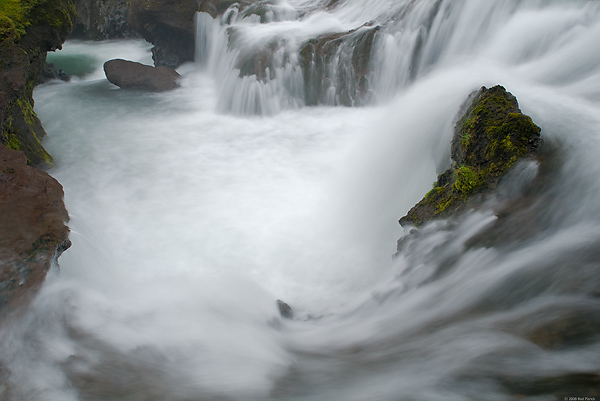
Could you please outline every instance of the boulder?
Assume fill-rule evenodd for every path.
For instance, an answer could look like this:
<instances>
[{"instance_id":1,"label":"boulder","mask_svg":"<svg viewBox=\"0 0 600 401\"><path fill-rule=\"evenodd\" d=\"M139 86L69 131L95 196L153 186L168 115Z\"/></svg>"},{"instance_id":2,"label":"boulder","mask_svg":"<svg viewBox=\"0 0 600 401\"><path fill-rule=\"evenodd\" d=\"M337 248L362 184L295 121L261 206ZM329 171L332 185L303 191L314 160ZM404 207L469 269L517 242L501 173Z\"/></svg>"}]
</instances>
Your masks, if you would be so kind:
<instances>
[{"instance_id":1,"label":"boulder","mask_svg":"<svg viewBox=\"0 0 600 401\"><path fill-rule=\"evenodd\" d=\"M107 79L113 84L125 89L131 89L155 92L167 91L179 87L178 80L180 76L172 67L164 66L154 67L135 62L119 59L108 60L104 65L104 69Z\"/></svg>"},{"instance_id":2,"label":"boulder","mask_svg":"<svg viewBox=\"0 0 600 401\"><path fill-rule=\"evenodd\" d=\"M279 312L281 316L282 317L286 319L293 319L294 313L293 314L293 309L286 303L281 300L277 300L276 302Z\"/></svg>"},{"instance_id":3,"label":"boulder","mask_svg":"<svg viewBox=\"0 0 600 401\"><path fill-rule=\"evenodd\" d=\"M531 118L523 114L519 108L516 98L501 86L496 86L489 89L482 87L474 96L472 101L456 125L451 147L452 167L439 176L432 190L399 221L403 225L418 226L434 218L444 217L467 208L475 195L482 194L495 188L500 180L518 160L524 159L535 154L541 141L540 136L541 129L532 122Z\"/></svg>"},{"instance_id":4,"label":"boulder","mask_svg":"<svg viewBox=\"0 0 600 401\"><path fill-rule=\"evenodd\" d=\"M23 152L10 150L0 144L0 213L2 220L0 227L0 317L4 318L9 314L26 307L44 280L52 262L65 250L70 246L68 235L69 231L65 224L68 217L63 201L63 187L53 178L43 171L26 165L26 158Z\"/></svg>"}]
</instances>

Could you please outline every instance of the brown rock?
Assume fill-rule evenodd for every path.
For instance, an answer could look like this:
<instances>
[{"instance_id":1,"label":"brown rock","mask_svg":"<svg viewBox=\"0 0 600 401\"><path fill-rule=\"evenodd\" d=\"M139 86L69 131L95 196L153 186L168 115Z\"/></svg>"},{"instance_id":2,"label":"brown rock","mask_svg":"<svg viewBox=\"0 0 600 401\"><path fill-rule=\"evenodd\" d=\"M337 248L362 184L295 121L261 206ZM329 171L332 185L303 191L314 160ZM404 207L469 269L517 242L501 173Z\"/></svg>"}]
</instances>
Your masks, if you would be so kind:
<instances>
[{"instance_id":1,"label":"brown rock","mask_svg":"<svg viewBox=\"0 0 600 401\"><path fill-rule=\"evenodd\" d=\"M75 17L75 8L72 2L65 0L43 0L23 8L23 14L12 22L10 13L2 16L8 24L0 31L0 89L0 143L11 149L24 151L29 165L51 165L52 159L39 142L46 134L33 109L33 90L38 81L45 62L46 52L59 49L72 28ZM20 2L16 2L14 7L20 7Z\"/></svg>"},{"instance_id":2,"label":"brown rock","mask_svg":"<svg viewBox=\"0 0 600 401\"><path fill-rule=\"evenodd\" d=\"M53 260L71 245L68 236L69 230L64 224L69 218L63 202L63 187L53 178L44 172L26 165L26 157L22 152L9 150L0 144L0 213L2 220L0 227L0 316L4 317L8 313L26 306L44 280Z\"/></svg>"},{"instance_id":3,"label":"brown rock","mask_svg":"<svg viewBox=\"0 0 600 401\"><path fill-rule=\"evenodd\" d=\"M180 76L172 67L164 66L154 67L135 62L119 59L108 60L104 65L104 69L107 79L113 84L125 89L132 89L156 92L167 91L179 87L178 80Z\"/></svg>"}]
</instances>

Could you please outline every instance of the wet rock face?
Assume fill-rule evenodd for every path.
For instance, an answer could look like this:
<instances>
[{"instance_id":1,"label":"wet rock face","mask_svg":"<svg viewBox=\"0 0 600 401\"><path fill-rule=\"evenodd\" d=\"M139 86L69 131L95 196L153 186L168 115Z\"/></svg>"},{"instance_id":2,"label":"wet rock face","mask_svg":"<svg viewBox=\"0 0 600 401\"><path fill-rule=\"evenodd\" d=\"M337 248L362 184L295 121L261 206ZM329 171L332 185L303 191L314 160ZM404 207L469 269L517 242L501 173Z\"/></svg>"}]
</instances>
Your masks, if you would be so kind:
<instances>
[{"instance_id":1,"label":"wet rock face","mask_svg":"<svg viewBox=\"0 0 600 401\"><path fill-rule=\"evenodd\" d=\"M70 37L96 40L135 37L140 36L129 25L127 21L127 17L129 9L129 1L123 0L76 0L76 6L77 16L75 26L73 31Z\"/></svg>"},{"instance_id":2,"label":"wet rock face","mask_svg":"<svg viewBox=\"0 0 600 401\"><path fill-rule=\"evenodd\" d=\"M173 68L165 66L154 67L135 62L120 59L108 60L104 65L104 69L107 79L113 84L125 89L131 89L155 92L159 92L171 90L179 87L178 80L180 76Z\"/></svg>"},{"instance_id":3,"label":"wet rock face","mask_svg":"<svg viewBox=\"0 0 600 401\"><path fill-rule=\"evenodd\" d=\"M376 33L380 28L365 26L348 32L324 35L310 41L303 46L300 52L300 57L305 83L305 97L307 105L314 105L322 103L331 103L348 106L360 104L365 101L369 87L368 76L371 70L370 66L371 52Z\"/></svg>"},{"instance_id":4,"label":"wet rock face","mask_svg":"<svg viewBox=\"0 0 600 401\"><path fill-rule=\"evenodd\" d=\"M41 145L40 140L46 134L33 110L33 90L40 77L45 62L46 52L59 49L72 28L75 17L75 5L67 0L39 0L28 2L15 2L10 8L5 4L0 4L0 64L2 68L0 74L0 143L11 149L24 151L29 165L48 165L52 163L52 158Z\"/></svg>"},{"instance_id":5,"label":"wet rock face","mask_svg":"<svg viewBox=\"0 0 600 401\"><path fill-rule=\"evenodd\" d=\"M129 5L128 18L128 24L147 41L153 44L152 54L156 66L166 65L175 68L183 63L193 61L195 49L195 15L198 10L197 0L131 0Z\"/></svg>"},{"instance_id":6,"label":"wet rock face","mask_svg":"<svg viewBox=\"0 0 600 401\"><path fill-rule=\"evenodd\" d=\"M0 213L2 220L0 227L0 319L9 313L26 306L44 280L53 260L70 246L68 235L69 231L65 224L68 219L67 211L64 206L62 186L45 172L26 165L26 157L22 152L9 150L0 144Z\"/></svg>"},{"instance_id":7,"label":"wet rock face","mask_svg":"<svg viewBox=\"0 0 600 401\"><path fill-rule=\"evenodd\" d=\"M209 13L214 19L221 15L231 6L237 3L242 9L248 6L253 3L258 3L260 2L249 0L236 1L228 0L199 0L199 6L198 11Z\"/></svg>"},{"instance_id":8,"label":"wet rock face","mask_svg":"<svg viewBox=\"0 0 600 401\"><path fill-rule=\"evenodd\" d=\"M516 98L499 85L489 89L482 87L456 125L451 147L452 167L439 176L434 188L399 221L403 225L419 225L437 217L442 217L465 208L474 195L494 189L504 174L519 160L529 157L535 153L541 141L540 136L541 129L532 122L531 118L521 113Z\"/></svg>"}]
</instances>

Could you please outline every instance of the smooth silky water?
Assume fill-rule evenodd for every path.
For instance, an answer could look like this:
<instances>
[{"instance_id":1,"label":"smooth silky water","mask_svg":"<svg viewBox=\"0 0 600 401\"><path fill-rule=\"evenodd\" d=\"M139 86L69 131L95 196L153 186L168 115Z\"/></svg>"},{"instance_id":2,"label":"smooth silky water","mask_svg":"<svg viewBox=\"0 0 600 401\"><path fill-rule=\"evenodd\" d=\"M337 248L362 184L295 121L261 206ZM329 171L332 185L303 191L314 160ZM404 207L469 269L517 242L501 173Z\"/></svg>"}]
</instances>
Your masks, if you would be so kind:
<instances>
[{"instance_id":1,"label":"smooth silky water","mask_svg":"<svg viewBox=\"0 0 600 401\"><path fill-rule=\"evenodd\" d=\"M600 326L600 161L600 49L600 3L593 1L508 1L346 1L326 13L313 1L288 1L275 8L268 23L231 16L232 27L248 34L226 46L227 27L200 14L198 45L205 57L177 69L183 76L181 89L159 95L118 89L104 79L102 62L119 57L151 64L149 45L142 41L68 42L50 61L86 67L88 74L68 82L51 82L35 89L35 109L49 135L44 144L57 161L50 173L63 184L73 245L51 272L31 311L16 325L2 332L0 362L7 368L1 394L28 401L113 400L508 400L513 383L524 377L540 381L576 374L600 373L600 341L577 331L561 347L535 345L530 334L547 324L583 317L587 326ZM511 221L509 234L473 245L473 240L498 220L491 209L470 213L459 220L434 222L420 229L420 237L408 237L396 258L396 241L408 233L396 221L429 190L438 173L448 167L453 124L466 97L479 87L501 84L517 97L522 110L542 128L543 146L552 150L551 171L530 197L530 219ZM335 95L329 104L306 108L302 95L303 78L296 59L287 57L266 82L238 76L234 61L254 44L277 36L281 52L291 54L309 37L352 29L373 20L382 25L372 48L371 102L361 107L336 107ZM532 163L519 166L500 187L496 203L524 191L542 172ZM275 300L282 299L294 308L294 320L280 319ZM552 395L530 398L553 401Z\"/></svg>"}]
</instances>

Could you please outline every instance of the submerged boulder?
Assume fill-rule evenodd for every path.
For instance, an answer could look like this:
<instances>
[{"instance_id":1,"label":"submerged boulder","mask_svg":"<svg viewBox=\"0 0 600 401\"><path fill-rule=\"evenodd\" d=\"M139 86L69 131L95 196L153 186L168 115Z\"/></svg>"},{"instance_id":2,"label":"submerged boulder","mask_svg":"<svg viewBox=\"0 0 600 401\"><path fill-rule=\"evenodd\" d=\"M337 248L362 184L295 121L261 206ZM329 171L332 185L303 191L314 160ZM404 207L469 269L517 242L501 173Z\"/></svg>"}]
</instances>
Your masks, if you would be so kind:
<instances>
[{"instance_id":1,"label":"submerged boulder","mask_svg":"<svg viewBox=\"0 0 600 401\"><path fill-rule=\"evenodd\" d=\"M0 227L0 317L4 318L9 313L26 306L43 282L52 262L71 245L68 237L69 229L65 226L68 216L63 201L63 187L53 178L43 171L26 165L26 156L21 152L10 150L0 144L0 213L2 220Z\"/></svg>"},{"instance_id":2,"label":"submerged boulder","mask_svg":"<svg viewBox=\"0 0 600 401\"><path fill-rule=\"evenodd\" d=\"M503 175L518 161L534 154L541 142L540 135L541 129L532 122L531 118L523 114L519 108L516 98L501 86L496 86L489 89L483 87L477 92L472 101L456 125L451 147L452 167L439 176L432 190L399 221L403 225L420 225L434 218L447 216L452 213L464 209L475 195L495 188Z\"/></svg>"},{"instance_id":3,"label":"submerged boulder","mask_svg":"<svg viewBox=\"0 0 600 401\"><path fill-rule=\"evenodd\" d=\"M173 68L165 66L154 67L131 61L119 59L108 60L104 65L104 69L107 79L113 84L125 89L132 89L156 92L167 91L179 87L178 80L180 76Z\"/></svg>"},{"instance_id":4,"label":"submerged boulder","mask_svg":"<svg viewBox=\"0 0 600 401\"><path fill-rule=\"evenodd\" d=\"M279 312L281 316L282 317L286 319L293 319L293 309L286 303L281 300L277 300L276 302Z\"/></svg>"}]
</instances>

